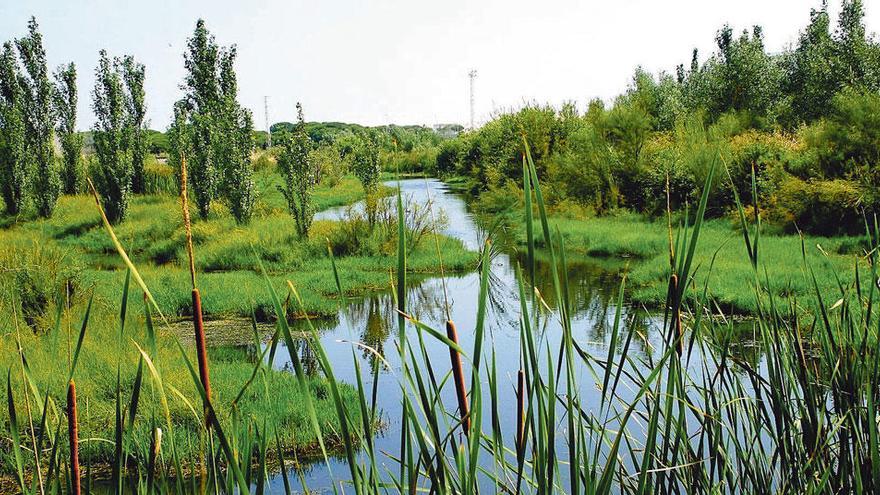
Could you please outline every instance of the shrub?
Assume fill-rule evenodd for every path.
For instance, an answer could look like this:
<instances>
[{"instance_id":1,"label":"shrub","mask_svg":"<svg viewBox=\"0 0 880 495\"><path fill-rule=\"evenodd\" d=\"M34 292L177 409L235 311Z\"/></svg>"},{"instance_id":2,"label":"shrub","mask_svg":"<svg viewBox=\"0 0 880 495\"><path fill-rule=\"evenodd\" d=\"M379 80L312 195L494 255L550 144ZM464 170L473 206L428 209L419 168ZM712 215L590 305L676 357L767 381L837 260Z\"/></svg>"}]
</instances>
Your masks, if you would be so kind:
<instances>
[{"instance_id":1,"label":"shrub","mask_svg":"<svg viewBox=\"0 0 880 495\"><path fill-rule=\"evenodd\" d=\"M845 233L857 234L864 233L864 221L860 210L865 207L873 208L873 204L866 204L864 196L858 185L850 181L839 179L806 181L789 176L782 183L779 190L779 207L791 221L791 226L821 235L833 235Z\"/></svg>"},{"instance_id":2,"label":"shrub","mask_svg":"<svg viewBox=\"0 0 880 495\"><path fill-rule=\"evenodd\" d=\"M876 166L880 161L880 95L848 89L834 97L831 112L827 119L805 133L806 144L815 154L816 168L805 167L802 173L819 172L825 179L837 179L844 178L856 180L872 186L880 186L880 173Z\"/></svg>"},{"instance_id":3,"label":"shrub","mask_svg":"<svg viewBox=\"0 0 880 495\"><path fill-rule=\"evenodd\" d=\"M310 152L310 160L316 172L316 182L324 184L331 188L337 186L348 171L345 162L341 157L336 147L332 145L322 145L314 148Z\"/></svg>"}]
</instances>

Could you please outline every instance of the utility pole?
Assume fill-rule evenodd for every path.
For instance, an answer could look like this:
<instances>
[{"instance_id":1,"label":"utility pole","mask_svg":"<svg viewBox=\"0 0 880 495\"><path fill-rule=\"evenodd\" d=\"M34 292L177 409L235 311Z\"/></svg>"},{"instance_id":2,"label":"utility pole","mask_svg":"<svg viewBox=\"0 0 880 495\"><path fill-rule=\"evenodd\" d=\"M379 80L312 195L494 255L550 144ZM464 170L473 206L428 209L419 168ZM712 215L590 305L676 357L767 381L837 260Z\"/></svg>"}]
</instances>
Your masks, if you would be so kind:
<instances>
[{"instance_id":1,"label":"utility pole","mask_svg":"<svg viewBox=\"0 0 880 495\"><path fill-rule=\"evenodd\" d=\"M272 143L271 128L269 124L268 98L268 96L264 96L264 105L265 125L268 136L267 144L267 148L272 148Z\"/></svg>"},{"instance_id":2,"label":"utility pole","mask_svg":"<svg viewBox=\"0 0 880 495\"><path fill-rule=\"evenodd\" d=\"M471 69L468 73L470 84L470 129L474 129L475 125L475 106L474 87L474 83L477 75L477 71L475 69Z\"/></svg>"}]
</instances>

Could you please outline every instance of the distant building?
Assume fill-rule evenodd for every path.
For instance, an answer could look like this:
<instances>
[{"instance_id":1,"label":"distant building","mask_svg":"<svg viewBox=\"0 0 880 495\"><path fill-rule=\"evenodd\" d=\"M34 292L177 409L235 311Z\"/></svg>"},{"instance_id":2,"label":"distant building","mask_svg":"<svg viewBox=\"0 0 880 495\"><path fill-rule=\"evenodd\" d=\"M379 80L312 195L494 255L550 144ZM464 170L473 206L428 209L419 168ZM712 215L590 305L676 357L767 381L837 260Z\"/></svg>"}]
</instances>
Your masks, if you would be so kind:
<instances>
[{"instance_id":1,"label":"distant building","mask_svg":"<svg viewBox=\"0 0 880 495\"><path fill-rule=\"evenodd\" d=\"M457 124L435 124L433 127L434 131L439 135L444 138L454 138L464 130L464 126Z\"/></svg>"}]
</instances>

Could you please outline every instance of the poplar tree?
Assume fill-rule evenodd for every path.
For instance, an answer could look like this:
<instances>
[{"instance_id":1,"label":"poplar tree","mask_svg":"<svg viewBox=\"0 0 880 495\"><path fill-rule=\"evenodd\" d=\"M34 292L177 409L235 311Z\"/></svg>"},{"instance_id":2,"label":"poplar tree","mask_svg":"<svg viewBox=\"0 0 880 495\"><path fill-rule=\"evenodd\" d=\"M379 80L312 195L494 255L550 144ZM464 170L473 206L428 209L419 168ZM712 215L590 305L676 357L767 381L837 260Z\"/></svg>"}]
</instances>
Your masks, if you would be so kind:
<instances>
[{"instance_id":1,"label":"poplar tree","mask_svg":"<svg viewBox=\"0 0 880 495\"><path fill-rule=\"evenodd\" d=\"M221 52L219 63L219 83L220 95L219 110L215 115L214 130L218 132L214 137L215 150L214 159L221 176L221 190L231 213L238 224L247 223L251 217L255 200L254 191L253 170L250 158L253 148L253 122L251 112L240 106L237 100L237 80L234 67L237 50L234 46Z\"/></svg>"},{"instance_id":2,"label":"poplar tree","mask_svg":"<svg viewBox=\"0 0 880 495\"><path fill-rule=\"evenodd\" d=\"M76 82L77 78L76 68L73 62L58 68L55 73L54 107L57 118L56 130L61 145L63 158L61 172L61 178L64 194L76 194L80 189L82 180L81 173L81 154L83 142L83 136L76 132L76 115L78 98Z\"/></svg>"},{"instance_id":3,"label":"poplar tree","mask_svg":"<svg viewBox=\"0 0 880 495\"><path fill-rule=\"evenodd\" d=\"M26 158L24 98L14 49L11 42L6 42L0 55L0 186L7 214L19 214L26 206L30 193L28 163Z\"/></svg>"},{"instance_id":4,"label":"poplar tree","mask_svg":"<svg viewBox=\"0 0 880 495\"><path fill-rule=\"evenodd\" d=\"M184 61L187 73L184 84L186 95L184 100L187 113L187 134L190 138L191 152L187 161L191 185L200 216L206 219L210 211L211 202L221 196L225 198L237 222L245 224L251 217L254 200L251 155L253 144L252 132L253 126L251 113L240 106L237 100L237 84L234 68L236 50L234 46L227 49L220 49L200 18L192 36L188 41Z\"/></svg>"},{"instance_id":5,"label":"poplar tree","mask_svg":"<svg viewBox=\"0 0 880 495\"><path fill-rule=\"evenodd\" d=\"M121 69L126 91L126 104L131 132L132 178L131 190L135 193L145 193L144 161L148 147L147 138L144 125L145 121L146 110L144 84L145 76L145 65L136 62L132 56L125 56L121 62Z\"/></svg>"},{"instance_id":6,"label":"poplar tree","mask_svg":"<svg viewBox=\"0 0 880 495\"><path fill-rule=\"evenodd\" d=\"M352 171L361 183L365 192L365 209L369 225L374 226L377 218L379 177L381 173L378 148L372 135L364 135L358 139L351 153L352 163Z\"/></svg>"},{"instance_id":7,"label":"poplar tree","mask_svg":"<svg viewBox=\"0 0 880 495\"><path fill-rule=\"evenodd\" d=\"M54 125L52 112L53 88L49 79L45 52L36 19L32 17L28 24L28 35L15 41L24 70L21 86L24 94L25 136L26 156L32 164L34 198L38 213L43 217L50 217L61 191L60 176L55 158L53 140L53 129Z\"/></svg>"},{"instance_id":8,"label":"poplar tree","mask_svg":"<svg viewBox=\"0 0 880 495\"><path fill-rule=\"evenodd\" d=\"M217 86L217 68L219 49L213 38L204 25L204 21L199 19L193 35L187 42L187 50L184 56L184 63L187 73L184 85L186 92L185 98L190 129L192 152L187 159L188 172L191 188L199 214L203 218L207 218L211 204L217 192L217 180L218 176L212 156L212 139L215 134L212 128L213 115L216 111L219 90Z\"/></svg>"},{"instance_id":9,"label":"poplar tree","mask_svg":"<svg viewBox=\"0 0 880 495\"><path fill-rule=\"evenodd\" d=\"M190 133L191 129L187 122L188 117L187 104L185 100L179 100L174 104L173 113L173 120L167 131L167 135L169 144L168 155L168 163L174 170L176 179L175 183L179 193L181 189L181 166L183 158L190 156L191 144L191 137Z\"/></svg>"},{"instance_id":10,"label":"poplar tree","mask_svg":"<svg viewBox=\"0 0 880 495\"><path fill-rule=\"evenodd\" d=\"M278 167L284 179L284 185L277 187L287 201L289 211L294 218L298 235L302 237L306 236L313 220L314 210L311 199L312 189L315 184L315 176L310 159L311 140L306 130L302 107L300 103L296 103L297 121L291 132L286 134L281 144L282 150L278 160Z\"/></svg>"},{"instance_id":11,"label":"poplar tree","mask_svg":"<svg viewBox=\"0 0 880 495\"><path fill-rule=\"evenodd\" d=\"M120 61L116 59L112 61L108 58L106 51L102 50L95 76L96 81L92 96L96 122L94 126L94 143L98 163L93 172L96 187L99 191L104 209L109 221L115 223L122 221L127 213L133 173L131 146L132 136L131 118L128 113L127 100Z\"/></svg>"}]
</instances>

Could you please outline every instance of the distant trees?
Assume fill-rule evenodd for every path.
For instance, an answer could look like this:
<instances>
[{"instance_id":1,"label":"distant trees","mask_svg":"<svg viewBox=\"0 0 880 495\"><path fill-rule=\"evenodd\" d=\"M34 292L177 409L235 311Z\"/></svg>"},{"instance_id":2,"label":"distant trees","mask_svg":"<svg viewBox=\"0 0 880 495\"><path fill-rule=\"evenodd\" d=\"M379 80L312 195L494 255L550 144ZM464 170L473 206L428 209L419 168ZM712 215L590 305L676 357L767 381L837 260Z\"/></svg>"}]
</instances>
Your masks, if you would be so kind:
<instances>
[{"instance_id":1,"label":"distant trees","mask_svg":"<svg viewBox=\"0 0 880 495\"><path fill-rule=\"evenodd\" d=\"M811 9L810 23L800 35L797 45L786 61L788 77L785 92L791 95L791 113L786 120L791 123L815 120L825 113L831 100L838 89L834 65L835 45L829 30L830 22L827 8Z\"/></svg>"},{"instance_id":2,"label":"distant trees","mask_svg":"<svg viewBox=\"0 0 880 495\"><path fill-rule=\"evenodd\" d=\"M191 129L188 125L188 112L185 100L180 100L174 104L173 113L173 120L167 131L168 147L168 162L175 171L178 192L180 192L181 182L181 163L185 156L191 148Z\"/></svg>"},{"instance_id":3,"label":"distant trees","mask_svg":"<svg viewBox=\"0 0 880 495\"><path fill-rule=\"evenodd\" d=\"M188 166L192 188L200 216L207 219L212 201L221 195L226 198L231 212L239 223L247 223L252 213L254 199L252 169L250 157L253 145L252 131L253 127L251 113L237 103L237 84L234 69L236 54L235 47L219 48L202 20L198 20L193 35L188 41L184 60L187 73L184 85L186 95L182 104L186 109L186 134L191 138L188 144ZM176 153L186 153L187 149L178 149Z\"/></svg>"},{"instance_id":4,"label":"distant trees","mask_svg":"<svg viewBox=\"0 0 880 495\"><path fill-rule=\"evenodd\" d=\"M752 171L764 218L786 228L797 228L820 234L863 232L865 218L880 210L880 45L865 29L863 0L843 0L840 14L833 27L825 2L813 12L793 49L768 54L762 29L757 26L737 34L726 24L716 33L714 53L702 59L694 49L689 65L679 65L673 74L653 75L638 68L628 89L608 107L600 100L592 102L584 116L572 115L571 108L545 108L532 104L514 112L501 114L480 128L440 145L435 166L442 173L468 176L471 191L488 193L479 206L497 212L521 185L521 138L527 139L539 173L547 182L545 201L558 211L604 213L623 207L650 214L665 211L668 200L674 209L694 202L712 164L720 157L725 173L717 176L709 197L708 215L729 214L736 194L746 203L752 202Z\"/></svg>"},{"instance_id":5,"label":"distant trees","mask_svg":"<svg viewBox=\"0 0 880 495\"><path fill-rule=\"evenodd\" d=\"M61 175L62 189L65 194L76 194L80 189L82 180L81 165L81 157L83 141L83 136L76 131L76 118L78 95L76 83L77 79L76 69L73 62L58 68L55 73L54 108L57 118L56 130L62 149L62 162Z\"/></svg>"},{"instance_id":6,"label":"distant trees","mask_svg":"<svg viewBox=\"0 0 880 495\"><path fill-rule=\"evenodd\" d=\"M379 179L381 172L379 161L379 153L373 136L367 135L356 139L350 144L351 148L350 153L352 171L362 185L365 193L365 210L370 227L374 226L377 220Z\"/></svg>"},{"instance_id":7,"label":"distant trees","mask_svg":"<svg viewBox=\"0 0 880 495\"><path fill-rule=\"evenodd\" d=\"M11 42L6 42L0 55L0 184L7 214L17 214L24 209L29 199L30 191L30 176L26 152L25 129L25 107L24 94L20 84L15 52Z\"/></svg>"},{"instance_id":8,"label":"distant trees","mask_svg":"<svg viewBox=\"0 0 880 495\"><path fill-rule=\"evenodd\" d=\"M128 116L128 125L131 130L131 151L132 169L131 190L135 193L145 193L144 161L148 146L145 124L146 107L144 86L145 72L144 65L136 62L132 56L126 56L120 61L122 78L126 89L126 108Z\"/></svg>"},{"instance_id":9,"label":"distant trees","mask_svg":"<svg viewBox=\"0 0 880 495\"><path fill-rule=\"evenodd\" d=\"M314 213L314 208L311 201L311 191L317 182L317 178L311 162L311 140L307 132L301 105L298 101L296 105L297 111L297 121L292 130L285 135L281 143L282 150L278 158L278 167L284 181L283 186L278 186L279 190L286 199L289 210L295 221L297 232L301 237L307 236Z\"/></svg>"},{"instance_id":10,"label":"distant trees","mask_svg":"<svg viewBox=\"0 0 880 495\"><path fill-rule=\"evenodd\" d=\"M39 215L43 217L50 217L61 191L60 176L55 158L53 139L54 120L52 110L53 88L49 79L45 52L36 19L32 17L28 24L28 35L15 41L24 70L19 79L23 96L24 108L24 128L26 159L34 169L32 184L34 193L34 199Z\"/></svg>"},{"instance_id":11,"label":"distant trees","mask_svg":"<svg viewBox=\"0 0 880 495\"><path fill-rule=\"evenodd\" d=\"M127 213L134 169L132 157L136 122L136 117L132 115L131 96L126 90L128 86L125 80L129 70L133 64L130 57L125 60L108 58L106 51L102 50L95 76L96 80L93 92L93 108L96 118L94 129L94 141L97 163L92 172L106 214L110 222L115 223L123 220Z\"/></svg>"}]
</instances>

